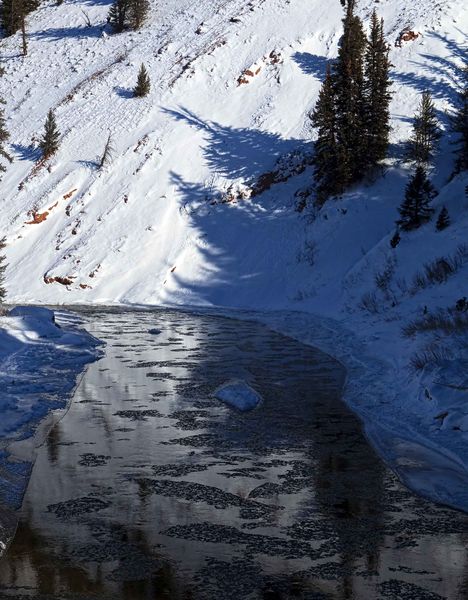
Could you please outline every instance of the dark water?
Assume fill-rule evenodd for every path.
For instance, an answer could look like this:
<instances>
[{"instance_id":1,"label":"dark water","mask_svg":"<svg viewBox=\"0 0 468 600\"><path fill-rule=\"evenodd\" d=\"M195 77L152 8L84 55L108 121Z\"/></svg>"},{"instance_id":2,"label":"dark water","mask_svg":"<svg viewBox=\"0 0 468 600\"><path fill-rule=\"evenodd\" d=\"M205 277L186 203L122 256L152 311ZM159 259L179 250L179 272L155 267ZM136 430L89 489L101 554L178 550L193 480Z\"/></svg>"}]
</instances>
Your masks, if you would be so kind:
<instances>
[{"instance_id":1,"label":"dark water","mask_svg":"<svg viewBox=\"0 0 468 600\"><path fill-rule=\"evenodd\" d=\"M468 516L420 499L402 487L369 446L356 419L339 400L345 376L342 367L328 356L255 324L168 311L146 312L85 311L86 328L107 343L105 358L90 366L65 417L54 427L38 456L23 506L16 538L0 564L0 597L51 599L269 599L468 599ZM264 396L264 403L252 413L239 414L212 397L215 388L231 378L244 378Z\"/></svg>"}]
</instances>

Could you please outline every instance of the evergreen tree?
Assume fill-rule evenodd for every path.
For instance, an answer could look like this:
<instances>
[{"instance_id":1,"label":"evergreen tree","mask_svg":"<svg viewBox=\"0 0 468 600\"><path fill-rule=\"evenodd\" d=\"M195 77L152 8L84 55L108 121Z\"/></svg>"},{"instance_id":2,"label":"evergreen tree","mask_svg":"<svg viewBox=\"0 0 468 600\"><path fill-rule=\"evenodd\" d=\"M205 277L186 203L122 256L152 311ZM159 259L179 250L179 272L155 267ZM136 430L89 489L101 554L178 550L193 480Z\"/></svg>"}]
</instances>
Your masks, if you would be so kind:
<instances>
[{"instance_id":1,"label":"evergreen tree","mask_svg":"<svg viewBox=\"0 0 468 600\"><path fill-rule=\"evenodd\" d=\"M366 122L365 127L365 134L366 168L374 167L387 156L390 129L390 114L389 107L391 96L389 90L391 83L389 77L390 64L389 57L389 48L384 35L384 21L378 18L376 10L373 11L371 22L371 30L365 54L365 82L364 86Z\"/></svg>"},{"instance_id":2,"label":"evergreen tree","mask_svg":"<svg viewBox=\"0 0 468 600\"><path fill-rule=\"evenodd\" d=\"M435 197L436 192L428 178L424 166L418 165L414 174L407 185L405 193L405 199L399 209L401 218L396 222L403 230L408 231L417 228L430 219L434 211L429 205L430 201Z\"/></svg>"},{"instance_id":3,"label":"evergreen tree","mask_svg":"<svg viewBox=\"0 0 468 600\"><path fill-rule=\"evenodd\" d=\"M437 231L441 231L447 228L450 224L450 219L448 211L446 207L444 206L441 210L439 214L437 219L436 226Z\"/></svg>"},{"instance_id":4,"label":"evergreen tree","mask_svg":"<svg viewBox=\"0 0 468 600\"><path fill-rule=\"evenodd\" d=\"M440 127L437 118L434 105L429 91L425 91L422 95L419 107L414 119L413 126L413 132L409 142L408 153L408 158L414 161L418 164L428 164L432 158L438 142L441 136Z\"/></svg>"},{"instance_id":5,"label":"evergreen tree","mask_svg":"<svg viewBox=\"0 0 468 600\"><path fill-rule=\"evenodd\" d=\"M26 31L26 13L22 8L20 16L21 25L20 27L21 31L22 47L22 52L23 56L26 56L28 52L28 47ZM24 0L20 0L20 1L24 6Z\"/></svg>"},{"instance_id":6,"label":"evergreen tree","mask_svg":"<svg viewBox=\"0 0 468 600\"><path fill-rule=\"evenodd\" d=\"M0 239L0 305L4 303L6 296L6 290L4 285L5 279L5 273L7 265L5 262L6 258L3 252L6 245L6 239L5 237L2 239ZM1 315L1 309L0 312Z\"/></svg>"},{"instance_id":7,"label":"evergreen tree","mask_svg":"<svg viewBox=\"0 0 468 600\"><path fill-rule=\"evenodd\" d=\"M456 173L468 169L468 63L464 70L464 77L463 86L459 94L459 103L456 112L452 118L452 129L459 137L457 145Z\"/></svg>"},{"instance_id":8,"label":"evergreen tree","mask_svg":"<svg viewBox=\"0 0 468 600\"><path fill-rule=\"evenodd\" d=\"M132 29L137 30L141 28L146 20L149 9L149 4L148 0L130 0L129 5L129 25Z\"/></svg>"},{"instance_id":9,"label":"evergreen tree","mask_svg":"<svg viewBox=\"0 0 468 600\"><path fill-rule=\"evenodd\" d=\"M6 150L5 146L10 136L6 128L6 123L5 119L3 105L6 103L0 98L0 157L11 163L13 160L10 154ZM0 163L0 173L5 172L6 170L5 166Z\"/></svg>"},{"instance_id":10,"label":"evergreen tree","mask_svg":"<svg viewBox=\"0 0 468 600\"><path fill-rule=\"evenodd\" d=\"M37 9L40 3L40 0L1 0L0 10L1 14L1 24L6 36L12 35L22 28L22 22L29 13Z\"/></svg>"},{"instance_id":11,"label":"evergreen tree","mask_svg":"<svg viewBox=\"0 0 468 600\"><path fill-rule=\"evenodd\" d=\"M112 135L110 131L99 163L99 168L101 169L111 162L114 153L114 149L112 141Z\"/></svg>"},{"instance_id":12,"label":"evergreen tree","mask_svg":"<svg viewBox=\"0 0 468 600\"><path fill-rule=\"evenodd\" d=\"M112 27L115 33L119 33L123 32L128 23L128 16L129 0L114 0L114 1L109 11L108 17L108 21Z\"/></svg>"},{"instance_id":13,"label":"evergreen tree","mask_svg":"<svg viewBox=\"0 0 468 600\"><path fill-rule=\"evenodd\" d=\"M312 124L317 130L317 139L315 143L315 152L313 161L314 169L314 175L317 186L317 199L319 204L323 204L328 197L342 192L344 188L340 183L338 175L338 152L336 130L336 117L334 89L330 67L328 67L326 77L319 94L317 103L311 116Z\"/></svg>"},{"instance_id":14,"label":"evergreen tree","mask_svg":"<svg viewBox=\"0 0 468 600\"><path fill-rule=\"evenodd\" d=\"M344 31L341 41L337 60L334 65L333 72L333 79L336 98L336 122L337 144L340 149L342 164L340 184L345 188L363 177L365 170L365 114L364 91L364 57L367 41L364 31L362 21L354 13L354 2L348 2L346 14L344 21Z\"/></svg>"},{"instance_id":15,"label":"evergreen tree","mask_svg":"<svg viewBox=\"0 0 468 600\"><path fill-rule=\"evenodd\" d=\"M52 110L50 110L47 117L45 124L45 128L44 135L40 143L40 147L42 150L44 159L47 159L57 152L59 145L59 140L60 134L58 130L54 113Z\"/></svg>"},{"instance_id":16,"label":"evergreen tree","mask_svg":"<svg viewBox=\"0 0 468 600\"><path fill-rule=\"evenodd\" d=\"M135 97L142 97L147 96L150 91L151 85L149 76L145 66L142 63L141 65L137 80L137 83L133 91Z\"/></svg>"}]
</instances>

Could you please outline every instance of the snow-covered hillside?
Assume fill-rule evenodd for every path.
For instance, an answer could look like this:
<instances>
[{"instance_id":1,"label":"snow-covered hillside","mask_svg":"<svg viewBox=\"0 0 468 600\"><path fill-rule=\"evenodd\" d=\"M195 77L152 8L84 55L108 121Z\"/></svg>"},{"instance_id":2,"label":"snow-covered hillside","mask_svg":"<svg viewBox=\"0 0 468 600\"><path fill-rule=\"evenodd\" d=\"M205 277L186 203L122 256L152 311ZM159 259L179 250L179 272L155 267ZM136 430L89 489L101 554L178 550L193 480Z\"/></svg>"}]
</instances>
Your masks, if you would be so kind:
<instances>
[{"instance_id":1,"label":"snow-covered hillside","mask_svg":"<svg viewBox=\"0 0 468 600\"><path fill-rule=\"evenodd\" d=\"M435 232L434 222L404 236L396 250L389 245L410 167L401 159L421 90L431 90L442 122L446 128L466 55L468 17L465 0L360 0L359 13L367 24L374 6L384 18L393 63L392 146L385 176L350 191L340 202L330 202L316 214L311 201L303 211L296 210L313 182L309 161L313 137L307 114L315 104L328 60L336 55L341 30L342 8L338 0L198 0L153 0L150 20L141 31L111 35L105 23L109 3L79 0L58 5L47 2L28 18L29 55L22 59L18 35L2 41L5 76L0 79L15 160L3 179L0 201L1 230L7 234L8 286L10 302L170 304L297 311L333 318L366 342L367 352L387 361L389 398L360 403L355 393L353 403L368 419L404 421L437 448L449 448L457 471L468 454L468 416L466 342L445 327L404 337L402 328L439 310L454 309L457 300L468 294L468 202L465 175L450 179L453 163L450 135L444 135L433 179L440 192L433 207L447 206L453 223L446 231ZM35 168L44 120L50 108L54 109L62 136L60 149L47 168ZM444 257L457 265L442 283L424 277L425 265ZM153 91L144 99L131 97L140 63L147 64ZM110 131L115 149L112 163L100 171L96 163ZM414 41L393 45L406 26L421 35ZM444 370L414 370L435 355ZM294 334L313 343L313 334L295 325ZM93 27L85 25L83 11L88 14Z\"/></svg>"}]
</instances>

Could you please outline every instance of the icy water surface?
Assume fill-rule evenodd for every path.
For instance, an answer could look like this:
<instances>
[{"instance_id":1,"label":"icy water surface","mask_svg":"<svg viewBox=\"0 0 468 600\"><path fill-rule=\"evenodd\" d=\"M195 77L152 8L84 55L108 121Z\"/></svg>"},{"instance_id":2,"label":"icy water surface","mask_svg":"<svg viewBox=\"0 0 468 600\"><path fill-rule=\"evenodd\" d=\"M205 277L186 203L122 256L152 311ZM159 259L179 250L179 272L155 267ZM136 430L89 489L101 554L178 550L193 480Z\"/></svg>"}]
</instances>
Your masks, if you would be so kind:
<instances>
[{"instance_id":1,"label":"icy water surface","mask_svg":"<svg viewBox=\"0 0 468 600\"><path fill-rule=\"evenodd\" d=\"M326 355L256 324L169 311L134 312L88 310L83 313L88 331L107 342L105 357L90 366L65 417L53 428L45 445L40 449L22 509L16 538L0 563L0 598L77 599L249 599L463 599L468 597L468 516L423 500L402 487L369 446L356 419L340 400L345 373L339 364ZM243 379L263 396L264 402L251 413L240 413L212 397L215 388L233 378Z\"/></svg>"}]
</instances>

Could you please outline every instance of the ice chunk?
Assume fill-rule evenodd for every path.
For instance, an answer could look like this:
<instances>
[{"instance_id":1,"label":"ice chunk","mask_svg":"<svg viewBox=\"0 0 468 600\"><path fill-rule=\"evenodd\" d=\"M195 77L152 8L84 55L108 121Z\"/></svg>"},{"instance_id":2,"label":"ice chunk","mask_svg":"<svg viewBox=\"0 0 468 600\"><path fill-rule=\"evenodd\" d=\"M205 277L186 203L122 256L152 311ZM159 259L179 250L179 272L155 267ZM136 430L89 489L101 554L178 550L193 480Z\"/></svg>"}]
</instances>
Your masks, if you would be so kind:
<instances>
[{"instance_id":1,"label":"ice chunk","mask_svg":"<svg viewBox=\"0 0 468 600\"><path fill-rule=\"evenodd\" d=\"M247 411L256 408L262 400L262 397L251 387L244 380L236 380L225 383L215 391L214 395L216 398L241 411Z\"/></svg>"}]
</instances>

